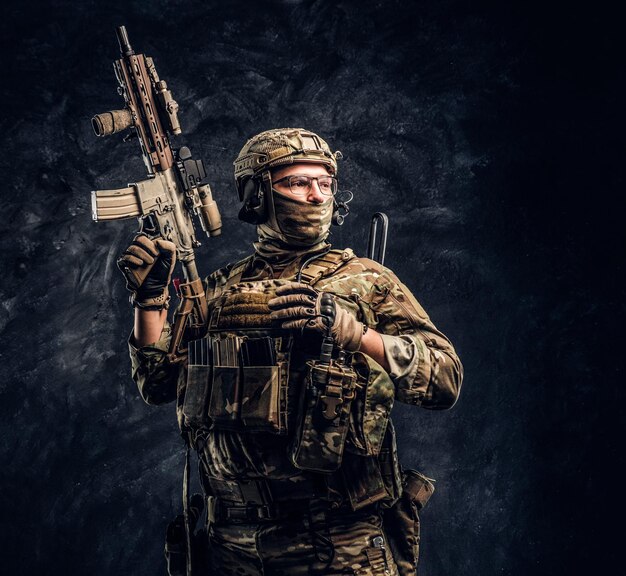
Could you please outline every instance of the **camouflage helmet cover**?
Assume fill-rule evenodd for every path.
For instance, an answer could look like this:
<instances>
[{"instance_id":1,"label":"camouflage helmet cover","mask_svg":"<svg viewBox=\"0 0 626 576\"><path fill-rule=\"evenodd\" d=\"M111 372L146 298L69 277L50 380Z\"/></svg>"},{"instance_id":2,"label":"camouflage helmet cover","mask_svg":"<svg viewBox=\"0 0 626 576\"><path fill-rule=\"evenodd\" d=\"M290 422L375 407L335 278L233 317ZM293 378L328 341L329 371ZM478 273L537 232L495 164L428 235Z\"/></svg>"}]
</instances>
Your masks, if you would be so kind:
<instances>
[{"instance_id":1,"label":"camouflage helmet cover","mask_svg":"<svg viewBox=\"0 0 626 576\"><path fill-rule=\"evenodd\" d=\"M249 179L275 167L301 162L306 163L316 163L325 165L332 175L337 175L337 160L342 157L341 152L332 152L326 142L316 134L307 130L299 128L284 128L264 131L248 140L241 150L234 162L236 185L241 199L243 199L243 183Z\"/></svg>"}]
</instances>

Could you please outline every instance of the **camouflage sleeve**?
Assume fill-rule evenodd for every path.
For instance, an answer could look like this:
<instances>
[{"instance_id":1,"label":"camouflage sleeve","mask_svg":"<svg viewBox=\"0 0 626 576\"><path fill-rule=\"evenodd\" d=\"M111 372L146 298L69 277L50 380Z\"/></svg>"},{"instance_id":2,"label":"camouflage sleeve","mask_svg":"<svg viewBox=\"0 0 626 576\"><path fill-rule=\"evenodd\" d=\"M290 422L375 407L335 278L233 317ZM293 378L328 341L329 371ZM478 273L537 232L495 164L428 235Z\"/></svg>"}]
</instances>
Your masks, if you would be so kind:
<instances>
[{"instance_id":1,"label":"camouflage sleeve","mask_svg":"<svg viewBox=\"0 0 626 576\"><path fill-rule=\"evenodd\" d=\"M132 331L128 341L132 372L132 377L138 387L140 394L146 403L158 405L176 400L178 372L181 366L169 364L166 359L166 354L169 346L171 327L167 321L159 340L152 344L137 348Z\"/></svg>"},{"instance_id":2,"label":"camouflage sleeve","mask_svg":"<svg viewBox=\"0 0 626 576\"><path fill-rule=\"evenodd\" d=\"M432 409L445 409L453 406L459 395L463 374L462 365L450 341L434 325L424 310L404 284L388 269L383 269L374 286L374 291L377 295L372 301L372 309L377 321L376 330L381 334L386 358L390 367L389 373L396 387L396 397L399 401Z\"/></svg>"}]
</instances>

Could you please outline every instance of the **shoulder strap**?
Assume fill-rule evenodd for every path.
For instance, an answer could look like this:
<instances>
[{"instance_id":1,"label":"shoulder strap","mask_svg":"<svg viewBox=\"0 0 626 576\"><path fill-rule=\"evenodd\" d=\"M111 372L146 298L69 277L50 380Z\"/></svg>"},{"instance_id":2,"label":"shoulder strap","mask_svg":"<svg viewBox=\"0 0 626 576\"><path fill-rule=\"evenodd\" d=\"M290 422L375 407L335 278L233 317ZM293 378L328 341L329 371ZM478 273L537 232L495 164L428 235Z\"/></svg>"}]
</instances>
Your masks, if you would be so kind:
<instances>
[{"instance_id":1,"label":"shoulder strap","mask_svg":"<svg viewBox=\"0 0 626 576\"><path fill-rule=\"evenodd\" d=\"M303 283L313 285L321 279L331 275L342 266L351 260L356 257L353 251L349 248L343 250L333 249L305 264L300 273L300 278ZM226 281L220 288L220 294L239 283L248 266L254 257L254 255L250 255L233 265L228 274Z\"/></svg>"},{"instance_id":2,"label":"shoulder strap","mask_svg":"<svg viewBox=\"0 0 626 576\"><path fill-rule=\"evenodd\" d=\"M222 284L214 287L213 298L218 297L224 292L236 284L239 283L246 269L253 258L253 254L232 265L226 276L226 281Z\"/></svg>"},{"instance_id":3,"label":"shoulder strap","mask_svg":"<svg viewBox=\"0 0 626 576\"><path fill-rule=\"evenodd\" d=\"M243 275L250 262L251 262L254 256L250 255L242 260L234 264L230 271L224 288L227 289L240 282Z\"/></svg>"},{"instance_id":4,"label":"shoulder strap","mask_svg":"<svg viewBox=\"0 0 626 576\"><path fill-rule=\"evenodd\" d=\"M355 257L354 252L349 248L343 250L333 249L305 264L299 274L300 281L312 286L324 277L332 275L342 266Z\"/></svg>"}]
</instances>

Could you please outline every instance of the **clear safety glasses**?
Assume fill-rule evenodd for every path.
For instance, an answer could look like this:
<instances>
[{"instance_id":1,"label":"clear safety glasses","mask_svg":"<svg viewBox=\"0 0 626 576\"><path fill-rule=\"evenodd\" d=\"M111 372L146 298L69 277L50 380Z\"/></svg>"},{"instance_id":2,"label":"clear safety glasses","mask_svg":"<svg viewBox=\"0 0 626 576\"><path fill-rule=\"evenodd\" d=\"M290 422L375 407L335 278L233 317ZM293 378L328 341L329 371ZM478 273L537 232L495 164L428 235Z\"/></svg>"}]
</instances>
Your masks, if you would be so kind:
<instances>
[{"instance_id":1,"label":"clear safety glasses","mask_svg":"<svg viewBox=\"0 0 626 576\"><path fill-rule=\"evenodd\" d=\"M313 181L317 181L321 193L326 196L332 196L336 194L337 190L337 182L335 178L331 176L323 176L315 177L304 175L290 175L273 182L273 184L278 184L283 182L287 182L291 192L296 195L307 195L311 190Z\"/></svg>"}]
</instances>

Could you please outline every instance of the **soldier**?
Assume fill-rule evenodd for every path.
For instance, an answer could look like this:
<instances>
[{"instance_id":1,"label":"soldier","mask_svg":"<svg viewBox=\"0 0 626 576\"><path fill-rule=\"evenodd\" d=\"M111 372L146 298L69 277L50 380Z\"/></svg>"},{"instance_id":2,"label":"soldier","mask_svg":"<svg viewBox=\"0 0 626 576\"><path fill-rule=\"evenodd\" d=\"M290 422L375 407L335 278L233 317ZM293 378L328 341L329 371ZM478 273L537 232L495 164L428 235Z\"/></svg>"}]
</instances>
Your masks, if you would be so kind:
<instances>
[{"instance_id":1,"label":"soldier","mask_svg":"<svg viewBox=\"0 0 626 576\"><path fill-rule=\"evenodd\" d=\"M204 334L187 334L187 361L171 365L166 358L171 331L167 318L168 288L175 261L175 245L139 234L118 262L134 292L135 324L129 343L133 377L145 401L154 405L176 400L179 424L190 446L198 452L201 481L208 500L207 517L210 566L198 573L278 576L314 574L397 575L415 574L419 540L418 512L432 491L432 484L418 472L400 469L390 411L395 400L430 409L449 409L458 398L463 368L449 340L437 330L413 295L390 270L369 259L356 257L350 249L334 250L327 241L332 220L337 218L337 162L339 158L317 134L301 129L268 130L248 140L235 161L235 180L242 206L239 219L257 226L258 236L253 255L212 273L205 281L210 316Z\"/></svg>"}]
</instances>

